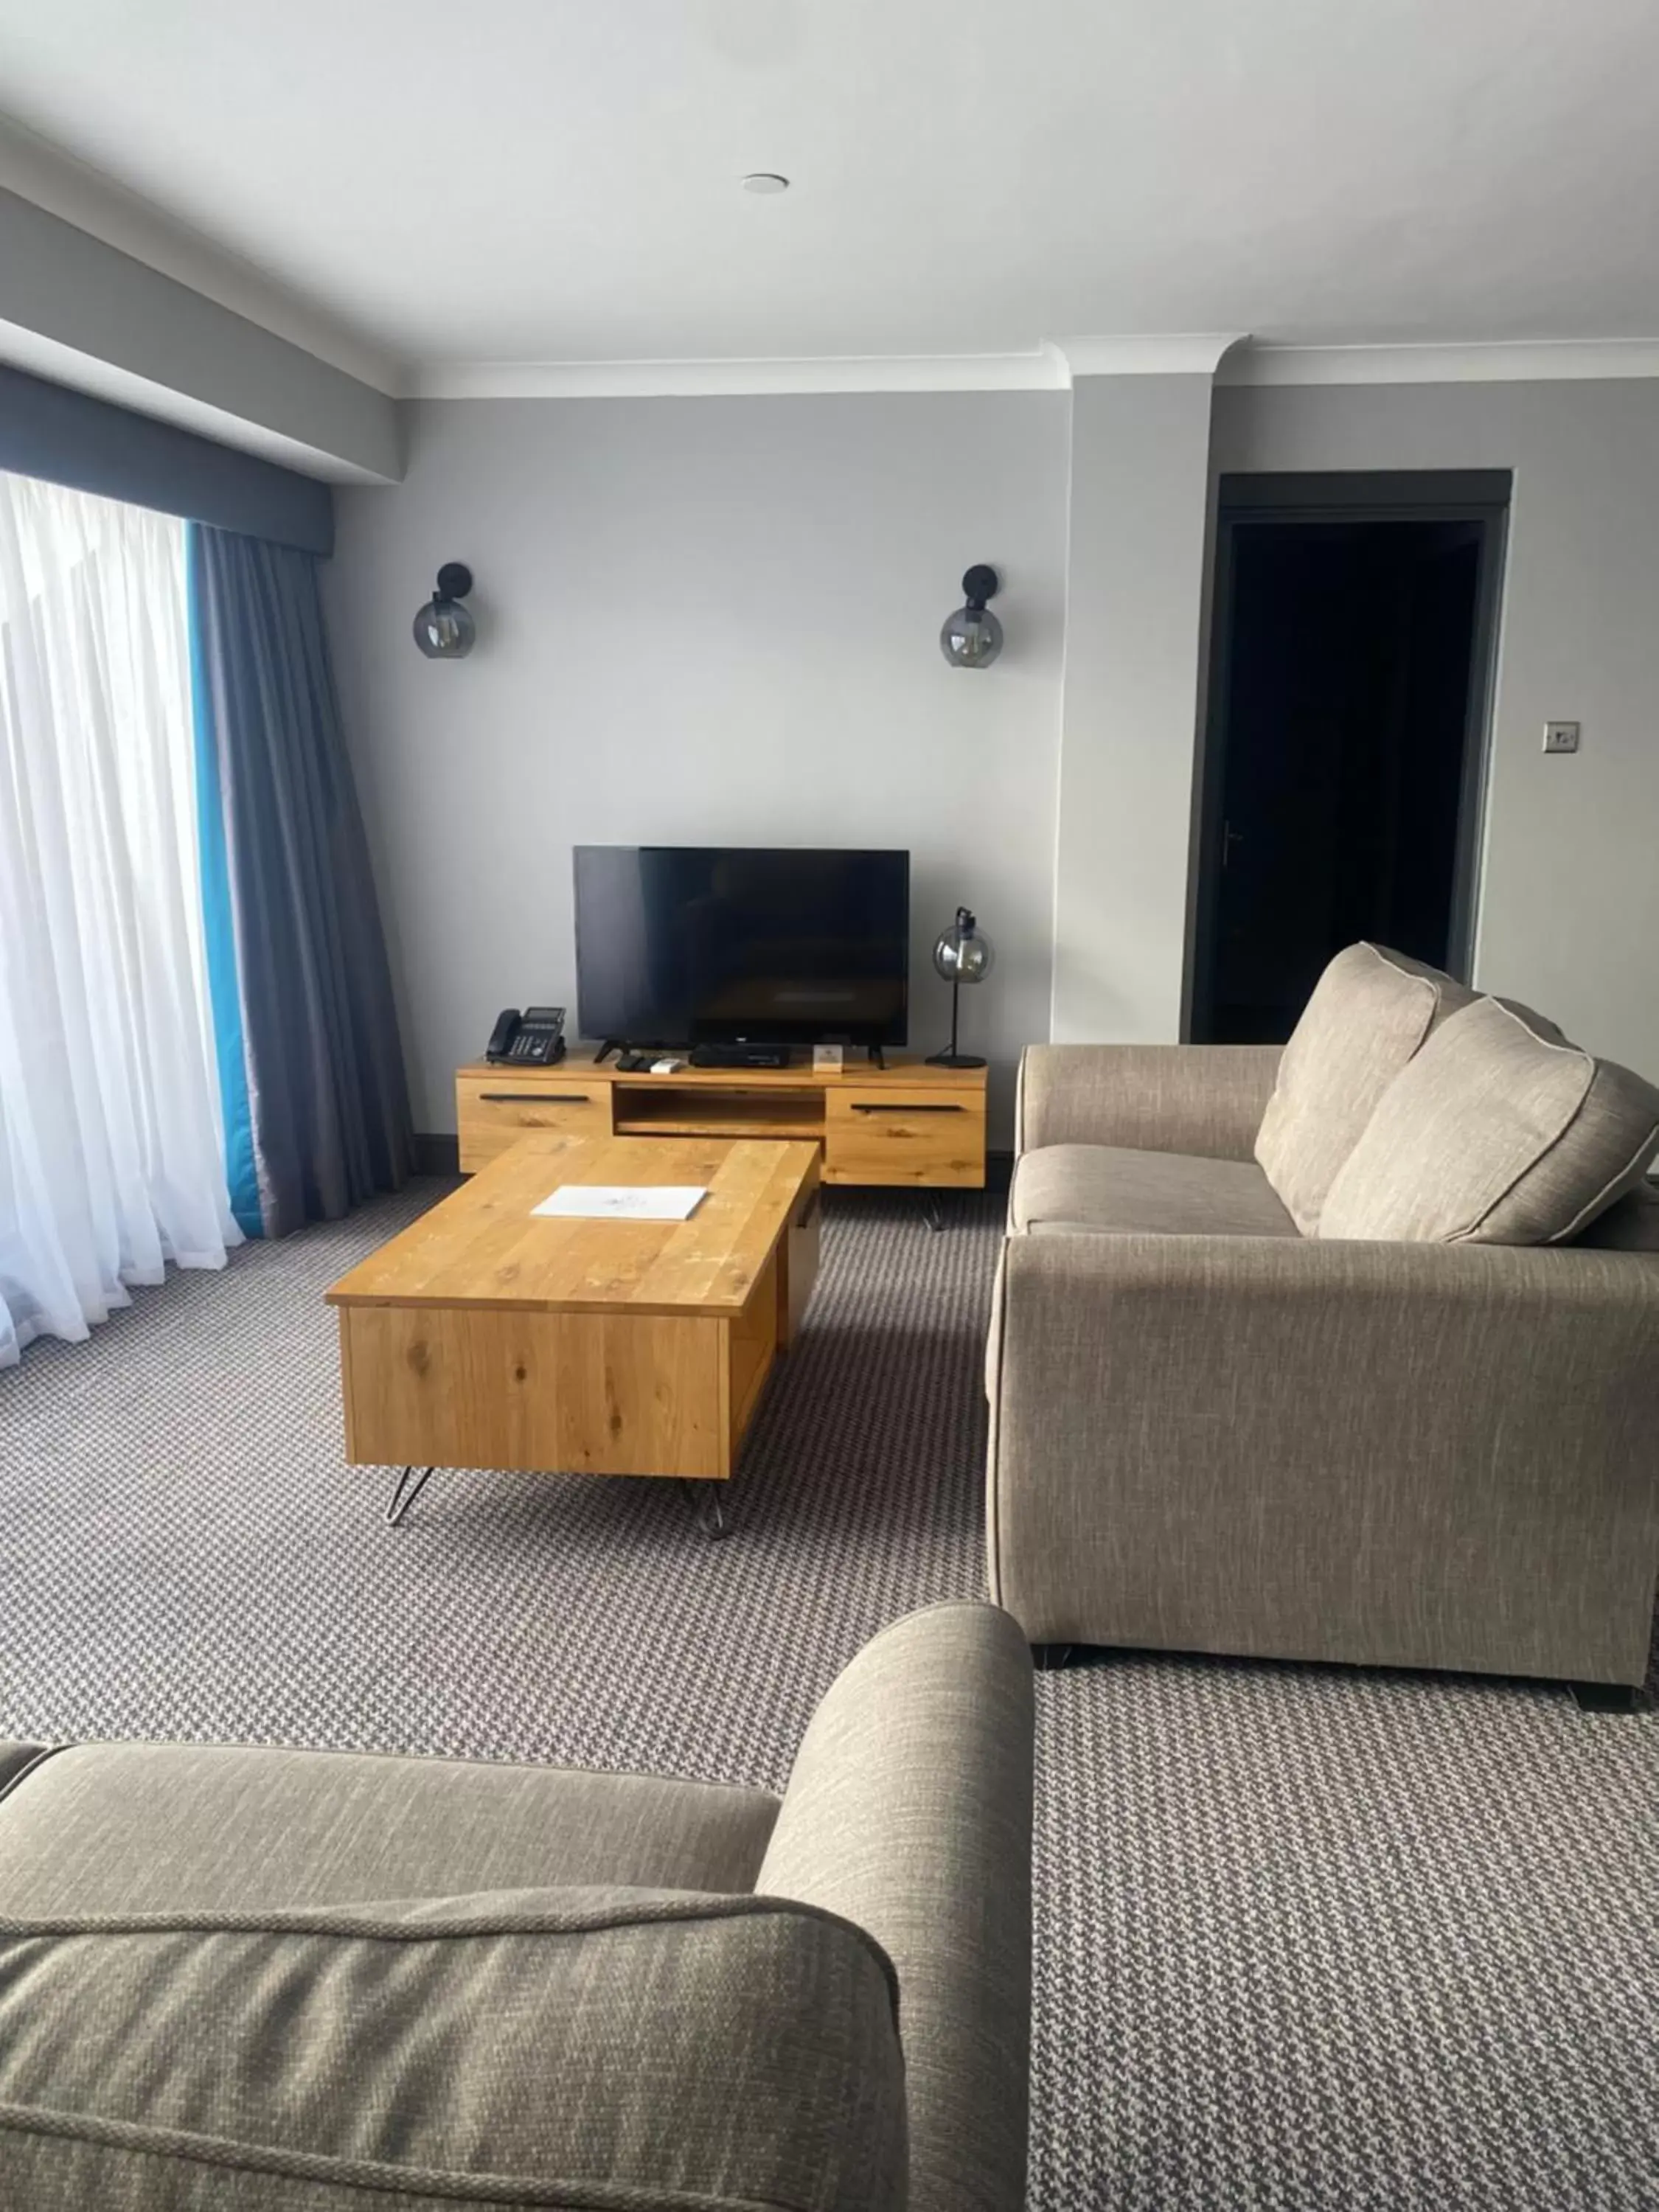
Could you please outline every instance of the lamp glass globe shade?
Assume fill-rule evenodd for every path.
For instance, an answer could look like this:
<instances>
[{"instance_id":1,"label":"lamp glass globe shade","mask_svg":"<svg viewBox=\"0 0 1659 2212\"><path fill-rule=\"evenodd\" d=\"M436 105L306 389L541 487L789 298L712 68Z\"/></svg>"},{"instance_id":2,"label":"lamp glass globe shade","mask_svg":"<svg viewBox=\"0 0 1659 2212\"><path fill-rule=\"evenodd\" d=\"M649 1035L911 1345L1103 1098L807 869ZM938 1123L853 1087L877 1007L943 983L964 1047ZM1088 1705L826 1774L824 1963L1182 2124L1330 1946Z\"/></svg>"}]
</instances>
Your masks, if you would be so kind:
<instances>
[{"instance_id":1,"label":"lamp glass globe shade","mask_svg":"<svg viewBox=\"0 0 1659 2212\"><path fill-rule=\"evenodd\" d=\"M471 611L459 600L435 597L422 607L414 620L413 636L422 653L429 658L460 658L471 652L476 638L476 624Z\"/></svg>"},{"instance_id":2,"label":"lamp glass globe shade","mask_svg":"<svg viewBox=\"0 0 1659 2212\"><path fill-rule=\"evenodd\" d=\"M994 950L991 941L975 925L965 929L954 925L939 936L933 952L936 970L945 981L969 984L982 981L994 964Z\"/></svg>"},{"instance_id":3,"label":"lamp glass globe shade","mask_svg":"<svg viewBox=\"0 0 1659 2212\"><path fill-rule=\"evenodd\" d=\"M981 668L990 665L998 657L1003 647L1003 630L997 616L988 608L975 609L964 605L948 617L940 631L940 647L945 658L951 665L964 668Z\"/></svg>"}]
</instances>

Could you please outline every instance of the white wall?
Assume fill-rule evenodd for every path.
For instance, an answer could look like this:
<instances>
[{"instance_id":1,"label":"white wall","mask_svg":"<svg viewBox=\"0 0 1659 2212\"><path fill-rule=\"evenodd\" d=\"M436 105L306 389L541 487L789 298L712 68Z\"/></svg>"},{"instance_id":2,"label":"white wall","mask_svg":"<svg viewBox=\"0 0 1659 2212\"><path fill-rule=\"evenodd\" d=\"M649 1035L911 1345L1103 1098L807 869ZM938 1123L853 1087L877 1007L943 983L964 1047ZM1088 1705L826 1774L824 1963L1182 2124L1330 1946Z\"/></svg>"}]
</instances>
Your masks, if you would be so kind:
<instances>
[{"instance_id":1,"label":"white wall","mask_svg":"<svg viewBox=\"0 0 1659 2212\"><path fill-rule=\"evenodd\" d=\"M994 1143L1009 1141L1012 1071L1021 1044L1048 1030L1066 504L1066 395L1012 392L682 400L437 402L410 409L405 482L338 495L337 556L326 573L333 645L397 978L417 1128L453 1128L453 1068L479 1051L498 1007L542 1000L574 1003L569 850L584 842L896 845L913 852L912 1044L928 1051L944 1042L949 998L930 968L931 940L960 901L975 907L999 950L994 976L963 999L964 1045L994 1058ZM1006 652L992 670L969 674L946 666L935 640L968 565L980 560L1002 571ZM428 664L411 642L412 616L447 558L473 567L480 641L466 661Z\"/></svg>"},{"instance_id":2,"label":"white wall","mask_svg":"<svg viewBox=\"0 0 1659 2212\"><path fill-rule=\"evenodd\" d=\"M1214 396L1212 458L1216 471L1509 467L1514 471L1474 980L1540 1007L1587 1048L1659 1077L1659 1001L1652 951L1659 938L1659 383L1565 380L1554 382L1221 390ZM1583 720L1583 750L1577 757L1544 757L1542 724L1555 716Z\"/></svg>"}]
</instances>

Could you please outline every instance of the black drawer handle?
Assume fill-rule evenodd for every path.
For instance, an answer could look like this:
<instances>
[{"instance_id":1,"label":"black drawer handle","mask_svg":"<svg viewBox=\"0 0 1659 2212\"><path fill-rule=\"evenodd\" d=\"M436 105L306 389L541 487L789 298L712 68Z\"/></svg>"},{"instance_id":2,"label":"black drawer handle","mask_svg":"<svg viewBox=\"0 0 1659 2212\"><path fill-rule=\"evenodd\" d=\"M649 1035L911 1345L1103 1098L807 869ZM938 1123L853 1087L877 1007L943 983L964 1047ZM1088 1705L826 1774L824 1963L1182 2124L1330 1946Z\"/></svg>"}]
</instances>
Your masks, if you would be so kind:
<instances>
[{"instance_id":1,"label":"black drawer handle","mask_svg":"<svg viewBox=\"0 0 1659 2212\"><path fill-rule=\"evenodd\" d=\"M593 1103L586 1094L550 1094L538 1091L534 1093L479 1093L480 1103L527 1103L536 1105L553 1105L588 1104Z\"/></svg>"},{"instance_id":2,"label":"black drawer handle","mask_svg":"<svg viewBox=\"0 0 1659 2212\"><path fill-rule=\"evenodd\" d=\"M803 1231L810 1226L818 1212L822 1186L815 1185L805 1207L794 1224L797 1231Z\"/></svg>"},{"instance_id":3,"label":"black drawer handle","mask_svg":"<svg viewBox=\"0 0 1659 2212\"><path fill-rule=\"evenodd\" d=\"M907 1115L958 1113L968 1110L959 1103L931 1102L923 1103L870 1103L854 1101L851 1103L851 1110L856 1113L872 1114L891 1113Z\"/></svg>"}]
</instances>

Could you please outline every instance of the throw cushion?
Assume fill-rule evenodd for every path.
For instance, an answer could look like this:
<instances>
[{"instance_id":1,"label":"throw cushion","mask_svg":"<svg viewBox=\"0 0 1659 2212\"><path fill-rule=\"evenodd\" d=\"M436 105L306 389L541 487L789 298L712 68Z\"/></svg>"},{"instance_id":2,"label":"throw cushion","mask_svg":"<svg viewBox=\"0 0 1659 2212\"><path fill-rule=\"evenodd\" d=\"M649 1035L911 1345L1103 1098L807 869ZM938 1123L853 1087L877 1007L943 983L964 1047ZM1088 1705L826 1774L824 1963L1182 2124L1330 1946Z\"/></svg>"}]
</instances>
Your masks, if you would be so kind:
<instances>
[{"instance_id":1,"label":"throw cushion","mask_svg":"<svg viewBox=\"0 0 1659 2212\"><path fill-rule=\"evenodd\" d=\"M484 2205L774 2206L781 2212L853 2212L903 2204L906 2185L905 2103L891 1966L874 1942L852 1924L817 1909L774 1899L634 1891L546 1890L277 1912L0 1920L0 2203L101 2206L120 2212L208 2212L229 2202L251 2212L307 2212L430 2203L455 2212Z\"/></svg>"},{"instance_id":2,"label":"throw cushion","mask_svg":"<svg viewBox=\"0 0 1659 2212\"><path fill-rule=\"evenodd\" d=\"M1638 1182L1659 1145L1659 1092L1634 1075L1542 1032L1513 1008L1483 999L1447 1020L1391 1085L1328 1194L1318 1233L1328 1238L1540 1244L1572 1237Z\"/></svg>"},{"instance_id":3,"label":"throw cushion","mask_svg":"<svg viewBox=\"0 0 1659 2212\"><path fill-rule=\"evenodd\" d=\"M1439 1021L1470 1003L1474 994L1447 975L1383 948L1364 943L1346 948L1328 965L1284 1051L1274 1090L1255 1139L1255 1158L1302 1234L1316 1236L1328 1194L1392 1081L1410 1061Z\"/></svg>"}]
</instances>

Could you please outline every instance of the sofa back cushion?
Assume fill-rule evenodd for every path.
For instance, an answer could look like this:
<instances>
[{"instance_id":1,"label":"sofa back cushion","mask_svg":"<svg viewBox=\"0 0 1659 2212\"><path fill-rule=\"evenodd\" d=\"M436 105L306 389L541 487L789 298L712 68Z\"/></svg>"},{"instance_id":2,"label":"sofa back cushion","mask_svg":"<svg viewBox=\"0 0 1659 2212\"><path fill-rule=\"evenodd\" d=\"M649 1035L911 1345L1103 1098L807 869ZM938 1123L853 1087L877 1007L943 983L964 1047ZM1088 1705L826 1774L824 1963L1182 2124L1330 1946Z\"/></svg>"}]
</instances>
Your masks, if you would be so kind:
<instances>
[{"instance_id":1,"label":"sofa back cushion","mask_svg":"<svg viewBox=\"0 0 1659 2212\"><path fill-rule=\"evenodd\" d=\"M1317 1236L1326 1196L1392 1081L1410 1061L1438 1023L1470 1003L1474 994L1448 975L1384 948L1362 943L1346 949L1328 965L1284 1051L1274 1090L1255 1139L1255 1158L1302 1234Z\"/></svg>"},{"instance_id":2,"label":"sofa back cushion","mask_svg":"<svg viewBox=\"0 0 1659 2212\"><path fill-rule=\"evenodd\" d=\"M1578 1234L1638 1182L1659 1146L1659 1092L1626 1069L1595 1059L1514 1007L1485 998L1448 1019L1389 1087L1326 1198L1319 1234L1328 1238L1537 1244L1564 1241Z\"/></svg>"},{"instance_id":3,"label":"sofa back cushion","mask_svg":"<svg viewBox=\"0 0 1659 2212\"><path fill-rule=\"evenodd\" d=\"M204 2212L231 2202L247 2212L337 2212L429 2202L451 2212L487 2204L770 2206L789 2212L856 2212L903 2204L906 2185L905 2105L891 1968L878 1946L852 1924L811 1906L751 1897L574 1889L249 1914L155 1915L0 1923L0 2203L100 2206L118 2212Z\"/></svg>"}]
</instances>

